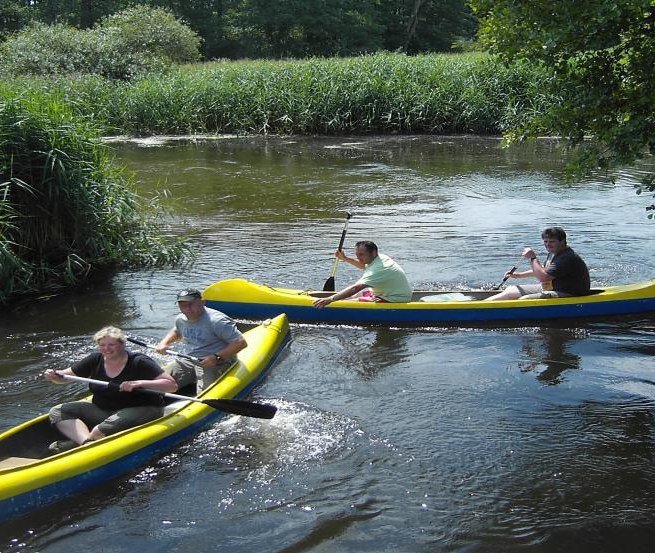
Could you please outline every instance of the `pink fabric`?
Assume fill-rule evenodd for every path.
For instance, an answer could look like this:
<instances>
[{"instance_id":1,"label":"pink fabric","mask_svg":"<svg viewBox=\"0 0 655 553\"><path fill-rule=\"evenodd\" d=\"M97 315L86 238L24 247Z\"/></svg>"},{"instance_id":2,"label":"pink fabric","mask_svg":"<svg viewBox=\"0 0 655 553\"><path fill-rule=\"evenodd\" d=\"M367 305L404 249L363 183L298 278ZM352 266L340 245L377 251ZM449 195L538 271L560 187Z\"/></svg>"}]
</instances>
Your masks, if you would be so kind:
<instances>
[{"instance_id":1,"label":"pink fabric","mask_svg":"<svg viewBox=\"0 0 655 553\"><path fill-rule=\"evenodd\" d=\"M369 290L362 293L358 298L358 302L365 302L386 303L390 303L385 299L375 295Z\"/></svg>"}]
</instances>

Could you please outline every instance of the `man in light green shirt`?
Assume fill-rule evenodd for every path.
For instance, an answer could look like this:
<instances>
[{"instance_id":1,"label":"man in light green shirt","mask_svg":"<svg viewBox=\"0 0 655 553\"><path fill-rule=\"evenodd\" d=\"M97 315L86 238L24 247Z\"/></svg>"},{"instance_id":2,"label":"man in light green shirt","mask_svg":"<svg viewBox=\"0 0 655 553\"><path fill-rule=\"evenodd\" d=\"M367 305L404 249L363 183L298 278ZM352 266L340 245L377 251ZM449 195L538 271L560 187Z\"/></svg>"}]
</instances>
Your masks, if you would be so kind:
<instances>
[{"instance_id":1,"label":"man in light green shirt","mask_svg":"<svg viewBox=\"0 0 655 553\"><path fill-rule=\"evenodd\" d=\"M394 260L383 254L379 254L376 244L370 241L361 241L356 243L355 250L356 260L347 256L341 249L334 254L337 258L364 270L364 274L356 283L326 298L317 299L313 304L317 307L323 307L335 301L342 300L359 293L368 288L372 289L369 295L365 292L352 299L356 301L387 302L411 302L412 291L404 271Z\"/></svg>"}]
</instances>

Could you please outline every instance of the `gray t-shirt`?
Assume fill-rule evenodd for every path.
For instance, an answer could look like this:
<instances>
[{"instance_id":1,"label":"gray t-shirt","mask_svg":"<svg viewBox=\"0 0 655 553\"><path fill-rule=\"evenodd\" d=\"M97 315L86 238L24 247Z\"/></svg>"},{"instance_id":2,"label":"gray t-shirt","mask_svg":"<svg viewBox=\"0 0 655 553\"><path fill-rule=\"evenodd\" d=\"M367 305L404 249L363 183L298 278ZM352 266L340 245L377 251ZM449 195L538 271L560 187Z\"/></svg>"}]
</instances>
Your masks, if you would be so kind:
<instances>
[{"instance_id":1,"label":"gray t-shirt","mask_svg":"<svg viewBox=\"0 0 655 553\"><path fill-rule=\"evenodd\" d=\"M244 336L238 329L234 320L219 311L206 307L204 314L195 322L188 321L185 315L179 314L175 321L175 328L182 337L184 341L186 353L198 357L203 357L214 354L222 349L229 343Z\"/></svg>"}]
</instances>

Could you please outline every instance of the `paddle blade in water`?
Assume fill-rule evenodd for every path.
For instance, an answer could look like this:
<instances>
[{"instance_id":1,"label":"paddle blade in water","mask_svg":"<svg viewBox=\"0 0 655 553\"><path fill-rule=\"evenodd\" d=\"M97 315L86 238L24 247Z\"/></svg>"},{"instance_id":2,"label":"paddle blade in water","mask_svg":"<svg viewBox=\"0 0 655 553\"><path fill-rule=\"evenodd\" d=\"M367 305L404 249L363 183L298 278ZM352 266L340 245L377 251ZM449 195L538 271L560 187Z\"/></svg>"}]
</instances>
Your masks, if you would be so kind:
<instances>
[{"instance_id":1,"label":"paddle blade in water","mask_svg":"<svg viewBox=\"0 0 655 553\"><path fill-rule=\"evenodd\" d=\"M275 406L268 404L259 404L240 400L224 399L208 399L201 402L216 409L233 414L251 417L269 419L273 418L277 410Z\"/></svg>"}]
</instances>

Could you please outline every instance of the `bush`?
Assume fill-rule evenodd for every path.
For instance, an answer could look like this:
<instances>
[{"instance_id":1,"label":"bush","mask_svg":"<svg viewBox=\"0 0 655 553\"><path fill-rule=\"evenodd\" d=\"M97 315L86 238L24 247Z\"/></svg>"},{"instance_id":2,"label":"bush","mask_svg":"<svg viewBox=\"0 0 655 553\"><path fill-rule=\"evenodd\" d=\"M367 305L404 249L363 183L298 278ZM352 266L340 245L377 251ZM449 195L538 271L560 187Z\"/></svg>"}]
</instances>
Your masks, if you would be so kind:
<instances>
[{"instance_id":1,"label":"bush","mask_svg":"<svg viewBox=\"0 0 655 553\"><path fill-rule=\"evenodd\" d=\"M0 72L13 76L24 75L98 74L109 78L127 80L149 71L160 70L171 64L198 60L200 40L195 33L165 10L138 6L103 19L94 29L82 31L63 24L49 25L32 23L0 46Z\"/></svg>"},{"instance_id":2,"label":"bush","mask_svg":"<svg viewBox=\"0 0 655 553\"><path fill-rule=\"evenodd\" d=\"M51 26L40 23L33 22L12 37L0 47L0 52L2 59L0 63L4 72L14 75L48 75L73 72L84 72L88 71L90 60L88 34L68 26L59 24Z\"/></svg>"},{"instance_id":3,"label":"bush","mask_svg":"<svg viewBox=\"0 0 655 553\"><path fill-rule=\"evenodd\" d=\"M175 263L189 252L182 244L163 237L162 218L155 208L145 206L133 190L133 183L110 159L106 148L99 142L97 131L81 119L76 119L62 104L8 100L0 103L0 305L12 296L43 291L77 283L94 270L115 266L140 266L152 264Z\"/></svg>"},{"instance_id":4,"label":"bush","mask_svg":"<svg viewBox=\"0 0 655 553\"><path fill-rule=\"evenodd\" d=\"M123 49L130 52L148 54L172 63L184 63L197 61L201 58L199 50L201 40L197 34L175 17L172 13L160 8L151 8L139 5L107 17L100 21L95 30L100 33L108 33L112 38L116 49Z\"/></svg>"}]
</instances>

